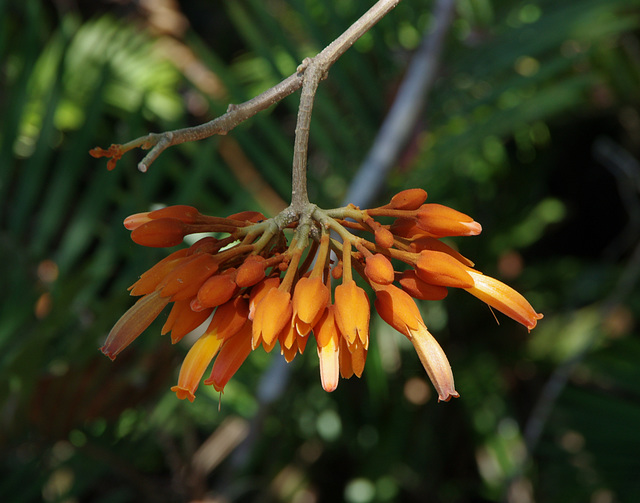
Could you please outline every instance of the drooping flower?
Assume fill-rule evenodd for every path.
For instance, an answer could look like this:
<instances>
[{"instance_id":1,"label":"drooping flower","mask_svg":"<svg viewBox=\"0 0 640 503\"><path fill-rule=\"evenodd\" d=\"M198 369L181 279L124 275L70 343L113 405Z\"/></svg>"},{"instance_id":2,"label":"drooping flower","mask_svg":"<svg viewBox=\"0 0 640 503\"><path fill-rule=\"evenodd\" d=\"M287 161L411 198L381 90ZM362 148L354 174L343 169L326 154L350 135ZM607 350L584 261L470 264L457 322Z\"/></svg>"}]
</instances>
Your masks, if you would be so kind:
<instances>
[{"instance_id":1,"label":"drooping flower","mask_svg":"<svg viewBox=\"0 0 640 503\"><path fill-rule=\"evenodd\" d=\"M370 301L366 290L354 280L354 270L375 294L374 306L383 320L411 341L442 402L458 396L448 358L426 325L414 300L442 300L451 288L461 288L532 330L541 317L521 295L506 285L475 270L474 263L440 240L444 237L477 235L482 227L469 216L442 205L426 203L427 193L421 189L410 189L395 195L388 204L364 211L352 205L326 211L311 205L303 212L284 212L271 220L252 210L224 218L207 216L190 206L174 206L130 216L124 222L134 241L143 246L160 247L180 245L185 235L205 232L216 235L201 238L192 245L174 252L142 274L130 288L131 295L142 297L117 321L101 350L112 359L142 334L168 305L172 307L162 330L175 343L200 325L210 323L185 356L174 391L179 398L192 401L204 375L213 360L210 377L203 382L221 392L253 350L271 351L277 344L287 362L304 351L313 336L320 364L321 384L326 391L336 390L340 378L363 375L369 344ZM383 224L382 217L393 222Z\"/></svg>"}]
</instances>

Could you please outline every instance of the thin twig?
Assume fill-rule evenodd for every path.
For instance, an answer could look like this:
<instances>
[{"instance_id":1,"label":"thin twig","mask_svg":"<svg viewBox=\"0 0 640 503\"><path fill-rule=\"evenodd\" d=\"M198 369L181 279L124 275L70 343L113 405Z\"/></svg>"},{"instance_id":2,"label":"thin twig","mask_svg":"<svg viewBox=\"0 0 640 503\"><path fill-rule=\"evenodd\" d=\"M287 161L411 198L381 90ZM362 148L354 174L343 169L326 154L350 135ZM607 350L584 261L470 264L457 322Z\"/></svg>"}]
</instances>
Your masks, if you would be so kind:
<instances>
[{"instance_id":1,"label":"thin twig","mask_svg":"<svg viewBox=\"0 0 640 503\"><path fill-rule=\"evenodd\" d=\"M405 78L400 87L393 104L375 139L374 143L352 182L344 204L351 203L361 207L367 207L383 187L387 174L395 164L415 128L416 123L425 105L429 91L434 82L446 35L453 19L455 8L455 0L438 0L434 12L434 24L427 29L431 32L424 35L422 44L412 59Z\"/></svg>"},{"instance_id":2,"label":"thin twig","mask_svg":"<svg viewBox=\"0 0 640 503\"><path fill-rule=\"evenodd\" d=\"M151 133L122 145L113 145L107 150L97 148L90 152L95 157L112 157L108 167L112 168L117 160L126 152L135 148L152 149L137 166L140 171L146 172L149 167L167 147L183 143L204 139L217 134L225 135L239 124L285 98L300 88L304 81L304 73L311 67L317 67L323 77L339 57L373 26L398 4L402 0L379 0L341 35L311 60L314 64L303 63L296 72L263 93L241 104L230 104L226 113L204 124L192 127L159 133Z\"/></svg>"}]
</instances>

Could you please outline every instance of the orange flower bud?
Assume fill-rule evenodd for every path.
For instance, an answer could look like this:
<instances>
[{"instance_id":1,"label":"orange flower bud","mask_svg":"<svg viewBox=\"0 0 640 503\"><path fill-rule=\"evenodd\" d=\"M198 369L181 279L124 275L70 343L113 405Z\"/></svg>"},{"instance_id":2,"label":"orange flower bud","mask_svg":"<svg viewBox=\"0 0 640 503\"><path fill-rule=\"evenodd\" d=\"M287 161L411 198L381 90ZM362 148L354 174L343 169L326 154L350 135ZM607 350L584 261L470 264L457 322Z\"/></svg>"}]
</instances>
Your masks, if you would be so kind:
<instances>
[{"instance_id":1,"label":"orange flower bud","mask_svg":"<svg viewBox=\"0 0 640 503\"><path fill-rule=\"evenodd\" d=\"M257 255L253 255L248 257L240 267L238 268L235 281L238 286L242 288L255 285L265 277L265 264L266 260L261 256Z\"/></svg>"},{"instance_id":2,"label":"orange flower bud","mask_svg":"<svg viewBox=\"0 0 640 503\"><path fill-rule=\"evenodd\" d=\"M130 215L131 216L126 217L123 223L125 228L130 231L135 229L141 225L150 221L149 212L141 212L143 213L138 213Z\"/></svg>"},{"instance_id":3,"label":"orange flower bud","mask_svg":"<svg viewBox=\"0 0 640 503\"><path fill-rule=\"evenodd\" d=\"M405 270L399 282L403 290L408 293L411 297L422 300L442 300L447 296L448 292L446 287L434 285L424 282L419 278L414 270Z\"/></svg>"},{"instance_id":4,"label":"orange flower bud","mask_svg":"<svg viewBox=\"0 0 640 503\"><path fill-rule=\"evenodd\" d=\"M420 253L417 261L415 270L418 277L422 280L430 284L448 287L469 288L474 285L473 280L469 273L467 268L447 253L430 250L425 250Z\"/></svg>"},{"instance_id":5,"label":"orange flower bud","mask_svg":"<svg viewBox=\"0 0 640 503\"><path fill-rule=\"evenodd\" d=\"M291 320L292 313L291 296L289 292L281 290L277 288L271 288L256 306L253 324L253 332L252 347L255 348L263 341L268 345L272 345L282 330Z\"/></svg>"},{"instance_id":6,"label":"orange flower bud","mask_svg":"<svg viewBox=\"0 0 640 503\"><path fill-rule=\"evenodd\" d=\"M473 262L462 255L454 249L438 239L426 236L421 236L410 243L410 250L416 253L418 253L424 250L430 250L443 252L450 255L463 264L470 267L474 266Z\"/></svg>"},{"instance_id":7,"label":"orange flower bud","mask_svg":"<svg viewBox=\"0 0 640 503\"><path fill-rule=\"evenodd\" d=\"M249 310L247 300L241 297L237 297L221 305L217 308L206 332L213 334L220 339L227 339L238 333L247 320Z\"/></svg>"},{"instance_id":8,"label":"orange flower bud","mask_svg":"<svg viewBox=\"0 0 640 503\"><path fill-rule=\"evenodd\" d=\"M393 285L384 285L386 286L375 285L376 295L376 299L374 303L376 310L382 319L388 324L407 337L412 338L412 332L418 330L420 326L424 325L420 312L415 302L407 293Z\"/></svg>"},{"instance_id":9,"label":"orange flower bud","mask_svg":"<svg viewBox=\"0 0 640 503\"><path fill-rule=\"evenodd\" d=\"M384 227L381 226L375 230L374 236L376 244L381 247L387 249L392 247L394 243L394 237L391 231Z\"/></svg>"},{"instance_id":10,"label":"orange flower bud","mask_svg":"<svg viewBox=\"0 0 640 503\"><path fill-rule=\"evenodd\" d=\"M185 235L189 233L189 227L181 221L175 219L163 218L164 219L151 220L136 227L131 233L131 239L136 243L143 246L152 247L171 247L181 244Z\"/></svg>"},{"instance_id":11,"label":"orange flower bud","mask_svg":"<svg viewBox=\"0 0 640 503\"><path fill-rule=\"evenodd\" d=\"M118 353L127 347L132 342L143 332L147 329L169 302L169 299L161 297L158 292L153 292L140 298L118 321L111 330L101 350L105 355L114 360Z\"/></svg>"},{"instance_id":12,"label":"orange flower bud","mask_svg":"<svg viewBox=\"0 0 640 503\"><path fill-rule=\"evenodd\" d=\"M433 237L458 236L467 236L480 234L482 229L481 225L470 217L460 212L449 207L438 204L425 204L420 208L415 217L418 226L430 233Z\"/></svg>"},{"instance_id":13,"label":"orange flower bud","mask_svg":"<svg viewBox=\"0 0 640 503\"><path fill-rule=\"evenodd\" d=\"M231 299L238 289L238 287L230 274L221 274L215 275L206 280L197 293L197 303L199 309L219 306L225 303Z\"/></svg>"},{"instance_id":14,"label":"orange flower bud","mask_svg":"<svg viewBox=\"0 0 640 503\"><path fill-rule=\"evenodd\" d=\"M350 344L354 344L358 337L364 347L368 348L370 309L369 300L365 291L361 288L357 286L354 280L350 280L339 285L335 290L335 315L336 323L341 333L347 340Z\"/></svg>"},{"instance_id":15,"label":"orange flower bud","mask_svg":"<svg viewBox=\"0 0 640 503\"><path fill-rule=\"evenodd\" d=\"M438 393L438 397L439 401L448 401L453 397L459 397L459 393L455 389L454 380L450 365L444 352L436 340L424 326L421 326L419 330L412 333L411 341L429 377Z\"/></svg>"},{"instance_id":16,"label":"orange flower bud","mask_svg":"<svg viewBox=\"0 0 640 503\"><path fill-rule=\"evenodd\" d=\"M253 320L255 315L255 311L256 307L268 292L273 288L277 288L280 283L280 278L276 277L271 277L264 280L260 282L251 289L250 297L249 302L249 320Z\"/></svg>"},{"instance_id":17,"label":"orange flower bud","mask_svg":"<svg viewBox=\"0 0 640 503\"><path fill-rule=\"evenodd\" d=\"M538 320L543 318L542 314L537 313L525 298L515 290L501 282L495 279L473 270L468 271L474 282L473 286L469 288L465 288L467 291L492 307L500 311L531 330L536 326Z\"/></svg>"},{"instance_id":18,"label":"orange flower bud","mask_svg":"<svg viewBox=\"0 0 640 503\"><path fill-rule=\"evenodd\" d=\"M203 383L207 385L213 385L216 391L222 392L228 382L246 359L251 352L251 344L252 324L248 320L237 334L225 340L223 345L214 363L210 377Z\"/></svg>"},{"instance_id":19,"label":"orange flower bud","mask_svg":"<svg viewBox=\"0 0 640 503\"><path fill-rule=\"evenodd\" d=\"M223 343L223 339L218 339L215 334L205 333L196 341L187 354L182 364L180 371L177 385L170 389L175 392L178 398L182 400L186 398L192 403L195 398L195 392L199 385L204 373Z\"/></svg>"},{"instance_id":20,"label":"orange flower bud","mask_svg":"<svg viewBox=\"0 0 640 503\"><path fill-rule=\"evenodd\" d=\"M176 219L187 224L195 223L200 215L199 211L195 207L184 205L175 205L159 209L148 213L148 217L151 219L167 219L165 218Z\"/></svg>"},{"instance_id":21,"label":"orange flower bud","mask_svg":"<svg viewBox=\"0 0 640 503\"><path fill-rule=\"evenodd\" d=\"M295 326L302 325L297 329L301 335L307 335L311 329L320 318L325 310L330 299L330 291L319 276L311 278L309 277L304 277L299 280L295 287L292 301L293 309L293 317ZM304 330L299 330L304 326Z\"/></svg>"},{"instance_id":22,"label":"orange flower bud","mask_svg":"<svg viewBox=\"0 0 640 503\"><path fill-rule=\"evenodd\" d=\"M393 282L395 275L393 266L387 257L379 253L378 253L371 256L366 259L366 265L364 271L367 278L376 283L383 284L389 284Z\"/></svg>"},{"instance_id":23,"label":"orange flower bud","mask_svg":"<svg viewBox=\"0 0 640 503\"><path fill-rule=\"evenodd\" d=\"M427 192L419 188L415 188L413 189L408 189L400 192L392 197L391 201L384 207L387 208L401 210L416 210L422 205L427 198Z\"/></svg>"},{"instance_id":24,"label":"orange flower bud","mask_svg":"<svg viewBox=\"0 0 640 503\"><path fill-rule=\"evenodd\" d=\"M189 299L195 296L200 288L207 279L217 272L219 264L217 257L207 254L198 254L193 256L190 260L185 262L168 274L161 284L162 288L161 293L162 297L171 297L172 300L184 300Z\"/></svg>"}]
</instances>

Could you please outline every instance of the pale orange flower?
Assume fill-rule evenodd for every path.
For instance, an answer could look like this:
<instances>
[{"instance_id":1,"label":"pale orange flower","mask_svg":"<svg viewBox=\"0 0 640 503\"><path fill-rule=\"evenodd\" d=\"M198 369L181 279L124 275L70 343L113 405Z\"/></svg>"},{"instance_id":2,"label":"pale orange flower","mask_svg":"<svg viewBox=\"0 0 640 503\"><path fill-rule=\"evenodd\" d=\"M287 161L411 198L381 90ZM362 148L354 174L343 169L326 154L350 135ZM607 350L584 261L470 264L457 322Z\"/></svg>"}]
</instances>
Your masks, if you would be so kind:
<instances>
[{"instance_id":1,"label":"pale orange flower","mask_svg":"<svg viewBox=\"0 0 640 503\"><path fill-rule=\"evenodd\" d=\"M458 397L459 393L455 390L453 374L447 358L443 350L427 329L415 301L404 291L392 285L373 285L376 292L375 308L383 320L410 339L426 371L438 393L439 401L448 401L453 397Z\"/></svg>"}]
</instances>

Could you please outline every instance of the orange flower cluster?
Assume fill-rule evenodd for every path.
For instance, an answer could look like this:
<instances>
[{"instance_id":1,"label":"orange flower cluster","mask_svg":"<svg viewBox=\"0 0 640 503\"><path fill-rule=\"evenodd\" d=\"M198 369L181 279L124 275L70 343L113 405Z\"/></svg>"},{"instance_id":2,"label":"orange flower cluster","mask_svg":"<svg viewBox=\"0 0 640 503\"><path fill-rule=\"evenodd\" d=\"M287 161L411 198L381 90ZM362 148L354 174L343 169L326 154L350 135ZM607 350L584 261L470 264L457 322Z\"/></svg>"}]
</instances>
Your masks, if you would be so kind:
<instances>
[{"instance_id":1,"label":"orange flower cluster","mask_svg":"<svg viewBox=\"0 0 640 503\"><path fill-rule=\"evenodd\" d=\"M335 391L340 377L346 378L363 373L369 344L370 303L367 293L352 279L355 270L375 292L375 308L383 320L410 339L442 402L458 396L447 356L427 329L414 299L439 300L447 295L449 286L463 289L532 330L541 317L520 294L504 284L473 269L474 264L439 239L448 236L478 235L482 227L473 219L446 206L425 203L427 195L423 189L411 189L399 193L383 206L363 211L353 205L326 211L311 205L303 212L286 210L271 220L256 212L243 212L224 218L203 215L191 206L175 206L130 216L124 222L136 244L163 248L181 244L185 235L205 232L211 235L173 253L148 270L130 288L131 294L142 297L114 326L101 350L112 359L141 334L170 302L172 307L161 333L170 333L173 344L201 325L207 324L203 334L192 346L184 361L174 390L179 398L192 400L205 372L215 357L210 377L203 382L221 391L251 352L261 346L269 353L278 343L287 362L305 350L313 333L323 389ZM396 271L392 261L405 264L402 271ZM378 217L386 217L392 224L381 224Z\"/></svg>"}]
</instances>

